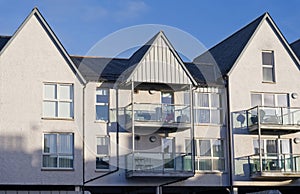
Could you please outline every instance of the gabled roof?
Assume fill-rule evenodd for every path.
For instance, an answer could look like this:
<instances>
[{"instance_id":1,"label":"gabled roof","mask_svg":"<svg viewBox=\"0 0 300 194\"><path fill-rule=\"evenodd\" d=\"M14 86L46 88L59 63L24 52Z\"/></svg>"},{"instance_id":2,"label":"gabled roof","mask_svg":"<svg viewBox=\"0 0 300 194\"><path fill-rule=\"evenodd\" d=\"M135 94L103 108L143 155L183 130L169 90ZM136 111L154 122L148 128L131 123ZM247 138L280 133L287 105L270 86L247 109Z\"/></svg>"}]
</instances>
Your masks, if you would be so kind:
<instances>
[{"instance_id":1,"label":"gabled roof","mask_svg":"<svg viewBox=\"0 0 300 194\"><path fill-rule=\"evenodd\" d=\"M70 58L67 52L57 37L44 18L39 11L37 7L35 7L26 18L13 35L13 36L8 39L4 45L5 39L4 41L3 39L3 44L4 46L0 50L0 55L2 55L2 54L10 44L10 43L14 41L15 37L17 37L20 32L30 19L34 16L38 19L42 26L58 49L66 61L69 65L71 69L81 82L81 83L85 83L86 82L80 73L77 69L73 62Z\"/></svg>"},{"instance_id":2,"label":"gabled roof","mask_svg":"<svg viewBox=\"0 0 300 194\"><path fill-rule=\"evenodd\" d=\"M225 76L232 70L238 59L245 49L259 27L264 20L268 20L268 21L271 26L275 31L283 45L296 63L299 69L299 61L297 57L281 32L274 22L270 15L267 12L262 15L241 29L224 40L207 51L196 58L192 61L197 64L210 63L217 65L222 75Z\"/></svg>"},{"instance_id":3,"label":"gabled roof","mask_svg":"<svg viewBox=\"0 0 300 194\"><path fill-rule=\"evenodd\" d=\"M115 82L121 75L124 72L130 67L129 63L129 59L113 58L92 57L74 56L70 56L72 60L87 82L88 81L111 81Z\"/></svg>"},{"instance_id":4,"label":"gabled roof","mask_svg":"<svg viewBox=\"0 0 300 194\"><path fill-rule=\"evenodd\" d=\"M246 45L263 19L266 15L268 13L265 13L247 25L230 36L210 49L193 60L195 62L193 63L202 64L212 64L216 63L218 66L222 75L226 75L231 69L238 58L244 49Z\"/></svg>"},{"instance_id":5,"label":"gabled roof","mask_svg":"<svg viewBox=\"0 0 300 194\"><path fill-rule=\"evenodd\" d=\"M12 37L10 36L1 36L0 34L0 52L2 49L10 39Z\"/></svg>"}]
</instances>

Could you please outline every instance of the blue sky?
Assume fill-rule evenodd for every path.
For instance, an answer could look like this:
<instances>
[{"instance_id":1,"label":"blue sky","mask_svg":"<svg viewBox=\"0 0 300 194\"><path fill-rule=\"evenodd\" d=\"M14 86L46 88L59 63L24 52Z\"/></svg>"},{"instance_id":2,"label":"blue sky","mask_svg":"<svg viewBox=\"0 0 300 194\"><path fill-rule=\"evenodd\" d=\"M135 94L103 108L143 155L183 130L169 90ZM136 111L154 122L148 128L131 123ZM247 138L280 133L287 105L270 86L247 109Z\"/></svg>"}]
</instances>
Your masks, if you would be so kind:
<instances>
[{"instance_id":1,"label":"blue sky","mask_svg":"<svg viewBox=\"0 0 300 194\"><path fill-rule=\"evenodd\" d=\"M271 16L289 42L292 42L300 38L300 1L296 0L283 1L279 0L182 0L110 0L45 0L41 1L33 0L20 1L16 0L0 0L0 35L11 35L35 6L37 6L68 52L75 55L85 55L93 45L105 37L114 32L127 27L144 24L161 24L177 28L190 34L204 44L208 49L256 18L265 12L269 12Z\"/></svg>"}]
</instances>

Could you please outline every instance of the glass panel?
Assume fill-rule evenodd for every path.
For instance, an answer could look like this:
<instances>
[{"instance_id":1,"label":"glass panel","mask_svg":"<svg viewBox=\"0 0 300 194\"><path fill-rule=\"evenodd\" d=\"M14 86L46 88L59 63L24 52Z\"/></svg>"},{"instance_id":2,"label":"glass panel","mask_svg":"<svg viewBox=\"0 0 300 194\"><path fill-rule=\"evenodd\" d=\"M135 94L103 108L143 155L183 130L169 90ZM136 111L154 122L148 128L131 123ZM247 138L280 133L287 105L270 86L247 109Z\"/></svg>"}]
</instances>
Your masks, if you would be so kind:
<instances>
[{"instance_id":1,"label":"glass panel","mask_svg":"<svg viewBox=\"0 0 300 194\"><path fill-rule=\"evenodd\" d=\"M263 81L267 81L272 82L274 81L273 72L273 68L265 67L263 67Z\"/></svg>"},{"instance_id":2,"label":"glass panel","mask_svg":"<svg viewBox=\"0 0 300 194\"><path fill-rule=\"evenodd\" d=\"M212 140L213 142L212 141L213 147L213 157L224 157L224 148L223 141L221 140Z\"/></svg>"},{"instance_id":3,"label":"glass panel","mask_svg":"<svg viewBox=\"0 0 300 194\"><path fill-rule=\"evenodd\" d=\"M220 106L221 104L221 95L220 94L212 93L211 96L211 106L213 107L217 107L218 108L222 106Z\"/></svg>"},{"instance_id":4,"label":"glass panel","mask_svg":"<svg viewBox=\"0 0 300 194\"><path fill-rule=\"evenodd\" d=\"M225 160L223 159L218 159L220 158L217 159L213 159L213 170L224 171L225 169Z\"/></svg>"},{"instance_id":5,"label":"glass panel","mask_svg":"<svg viewBox=\"0 0 300 194\"><path fill-rule=\"evenodd\" d=\"M108 137L98 137L97 140L97 154L105 155L109 155L109 144Z\"/></svg>"},{"instance_id":6,"label":"glass panel","mask_svg":"<svg viewBox=\"0 0 300 194\"><path fill-rule=\"evenodd\" d=\"M210 140L199 140L200 156L211 156L211 149Z\"/></svg>"},{"instance_id":7,"label":"glass panel","mask_svg":"<svg viewBox=\"0 0 300 194\"><path fill-rule=\"evenodd\" d=\"M259 154L259 143L258 139L254 140L253 141L254 153L257 154ZM261 140L261 150L263 154L264 152L264 142L265 141Z\"/></svg>"},{"instance_id":8,"label":"glass panel","mask_svg":"<svg viewBox=\"0 0 300 194\"><path fill-rule=\"evenodd\" d=\"M198 93L198 106L201 107L209 107L209 94Z\"/></svg>"},{"instance_id":9,"label":"glass panel","mask_svg":"<svg viewBox=\"0 0 300 194\"><path fill-rule=\"evenodd\" d=\"M291 154L290 144L290 140L288 139L281 139L280 142L281 153L284 154Z\"/></svg>"},{"instance_id":10,"label":"glass panel","mask_svg":"<svg viewBox=\"0 0 300 194\"><path fill-rule=\"evenodd\" d=\"M45 84L44 87L44 98L47 99L54 99L58 98L55 96L57 96L56 91L56 85L54 84Z\"/></svg>"},{"instance_id":11,"label":"glass panel","mask_svg":"<svg viewBox=\"0 0 300 194\"><path fill-rule=\"evenodd\" d=\"M162 92L161 95L161 102L164 104L174 104L174 94L171 92Z\"/></svg>"},{"instance_id":12,"label":"glass panel","mask_svg":"<svg viewBox=\"0 0 300 194\"><path fill-rule=\"evenodd\" d=\"M212 164L211 159L199 159L199 170L206 170L211 171L212 169Z\"/></svg>"},{"instance_id":13,"label":"glass panel","mask_svg":"<svg viewBox=\"0 0 300 194\"><path fill-rule=\"evenodd\" d=\"M277 106L282 107L288 107L288 99L287 94L277 94Z\"/></svg>"},{"instance_id":14,"label":"glass panel","mask_svg":"<svg viewBox=\"0 0 300 194\"><path fill-rule=\"evenodd\" d=\"M45 155L43 157L43 167L57 167L57 156L53 156Z\"/></svg>"},{"instance_id":15,"label":"glass panel","mask_svg":"<svg viewBox=\"0 0 300 194\"><path fill-rule=\"evenodd\" d=\"M210 110L206 109L198 109L200 110L196 110L197 119L196 117L197 124L198 123L210 123Z\"/></svg>"},{"instance_id":16,"label":"glass panel","mask_svg":"<svg viewBox=\"0 0 300 194\"><path fill-rule=\"evenodd\" d=\"M59 167L62 168L73 168L73 156L60 156L59 159Z\"/></svg>"},{"instance_id":17,"label":"glass panel","mask_svg":"<svg viewBox=\"0 0 300 194\"><path fill-rule=\"evenodd\" d=\"M268 153L277 153L277 140L266 140L267 146L266 144L267 148L266 146L267 152Z\"/></svg>"},{"instance_id":18,"label":"glass panel","mask_svg":"<svg viewBox=\"0 0 300 194\"><path fill-rule=\"evenodd\" d=\"M262 106L262 99L261 94L251 94L251 107L260 106Z\"/></svg>"},{"instance_id":19,"label":"glass panel","mask_svg":"<svg viewBox=\"0 0 300 194\"><path fill-rule=\"evenodd\" d=\"M221 122L221 110L211 110L211 123L218 124L222 123Z\"/></svg>"},{"instance_id":20,"label":"glass panel","mask_svg":"<svg viewBox=\"0 0 300 194\"><path fill-rule=\"evenodd\" d=\"M71 102L59 102L59 117L64 117L66 118L73 117L72 104Z\"/></svg>"},{"instance_id":21,"label":"glass panel","mask_svg":"<svg viewBox=\"0 0 300 194\"><path fill-rule=\"evenodd\" d=\"M60 134L59 137L59 150L58 148L59 153L72 154L73 152L73 135L67 134Z\"/></svg>"},{"instance_id":22,"label":"glass panel","mask_svg":"<svg viewBox=\"0 0 300 194\"><path fill-rule=\"evenodd\" d=\"M96 169L109 169L109 157L96 157Z\"/></svg>"},{"instance_id":23,"label":"glass panel","mask_svg":"<svg viewBox=\"0 0 300 194\"><path fill-rule=\"evenodd\" d=\"M102 120L107 121L108 119L108 112L109 114L108 110L108 106L106 105L96 105L96 120Z\"/></svg>"},{"instance_id":24,"label":"glass panel","mask_svg":"<svg viewBox=\"0 0 300 194\"><path fill-rule=\"evenodd\" d=\"M59 89L59 96L60 94L59 98L60 100L63 99L72 99L72 95L73 97L72 92L73 94L72 90L72 86L70 85L60 85L59 87L60 91Z\"/></svg>"},{"instance_id":25,"label":"glass panel","mask_svg":"<svg viewBox=\"0 0 300 194\"><path fill-rule=\"evenodd\" d=\"M56 117L57 115L57 111L56 113L57 107L57 102L53 102L45 101L43 103L43 116L48 117Z\"/></svg>"},{"instance_id":26,"label":"glass panel","mask_svg":"<svg viewBox=\"0 0 300 194\"><path fill-rule=\"evenodd\" d=\"M45 134L44 137L44 153L57 153L56 147L57 145L57 138L56 134Z\"/></svg>"},{"instance_id":27,"label":"glass panel","mask_svg":"<svg viewBox=\"0 0 300 194\"><path fill-rule=\"evenodd\" d=\"M264 106L269 106L274 107L275 105L275 101L274 94L269 94L265 93L264 96Z\"/></svg>"},{"instance_id":28,"label":"glass panel","mask_svg":"<svg viewBox=\"0 0 300 194\"><path fill-rule=\"evenodd\" d=\"M262 61L263 65L272 65L273 67L273 52L262 52Z\"/></svg>"}]
</instances>

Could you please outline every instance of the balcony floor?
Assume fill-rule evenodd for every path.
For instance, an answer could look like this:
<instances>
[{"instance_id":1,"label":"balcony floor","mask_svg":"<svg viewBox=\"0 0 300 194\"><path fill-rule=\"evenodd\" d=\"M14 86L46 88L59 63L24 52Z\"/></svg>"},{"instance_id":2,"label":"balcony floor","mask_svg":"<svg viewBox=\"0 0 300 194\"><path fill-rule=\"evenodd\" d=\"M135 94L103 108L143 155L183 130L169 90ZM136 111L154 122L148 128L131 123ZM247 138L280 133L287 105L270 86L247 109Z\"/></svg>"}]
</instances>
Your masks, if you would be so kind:
<instances>
[{"instance_id":1,"label":"balcony floor","mask_svg":"<svg viewBox=\"0 0 300 194\"><path fill-rule=\"evenodd\" d=\"M269 124L260 124L260 127L263 134L267 134L276 132L276 134L284 134L295 133L300 131L300 125L287 125ZM249 131L252 132L257 132L258 130L258 125L253 125L249 127Z\"/></svg>"},{"instance_id":2,"label":"balcony floor","mask_svg":"<svg viewBox=\"0 0 300 194\"><path fill-rule=\"evenodd\" d=\"M257 172L253 174L252 174L251 178L257 180L287 180L291 179L300 178L300 171L298 172L291 172L273 171L265 171L263 172Z\"/></svg>"},{"instance_id":3,"label":"balcony floor","mask_svg":"<svg viewBox=\"0 0 300 194\"><path fill-rule=\"evenodd\" d=\"M190 177L194 176L194 173L191 171L175 171L177 172L171 171L166 171L162 172L160 171L142 170L129 170L131 171L127 171L126 175L128 178L139 177L158 177L175 178L179 178Z\"/></svg>"},{"instance_id":4,"label":"balcony floor","mask_svg":"<svg viewBox=\"0 0 300 194\"><path fill-rule=\"evenodd\" d=\"M134 124L135 127L142 128L146 130L147 129L175 129L175 130L179 129L183 130L188 129L191 127L190 123L185 123L169 122L151 121L135 121ZM132 125L131 124L127 124L126 127L126 129L131 129L132 127Z\"/></svg>"}]
</instances>

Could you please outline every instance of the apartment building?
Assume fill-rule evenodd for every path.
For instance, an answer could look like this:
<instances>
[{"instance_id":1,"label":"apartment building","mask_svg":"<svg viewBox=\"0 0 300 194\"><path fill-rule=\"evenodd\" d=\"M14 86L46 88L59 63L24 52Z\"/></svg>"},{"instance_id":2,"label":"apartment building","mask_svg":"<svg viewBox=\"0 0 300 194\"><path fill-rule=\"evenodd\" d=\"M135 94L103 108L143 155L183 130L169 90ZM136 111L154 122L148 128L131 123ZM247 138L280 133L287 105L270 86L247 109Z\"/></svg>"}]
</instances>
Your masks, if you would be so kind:
<instances>
[{"instance_id":1,"label":"apartment building","mask_svg":"<svg viewBox=\"0 0 300 194\"><path fill-rule=\"evenodd\" d=\"M275 190L285 193L297 192L300 185L299 137L300 103L298 96L300 89L296 84L300 79L299 66L300 42L289 45L267 12L243 28L190 62L183 61L162 30L156 34L128 58L111 58L69 55L37 8L34 8L22 24L12 36L0 36L0 111L2 116L0 122L0 192L5 193L57 192L62 193L80 192L101 193L246 193L270 190Z\"/></svg>"}]
</instances>

